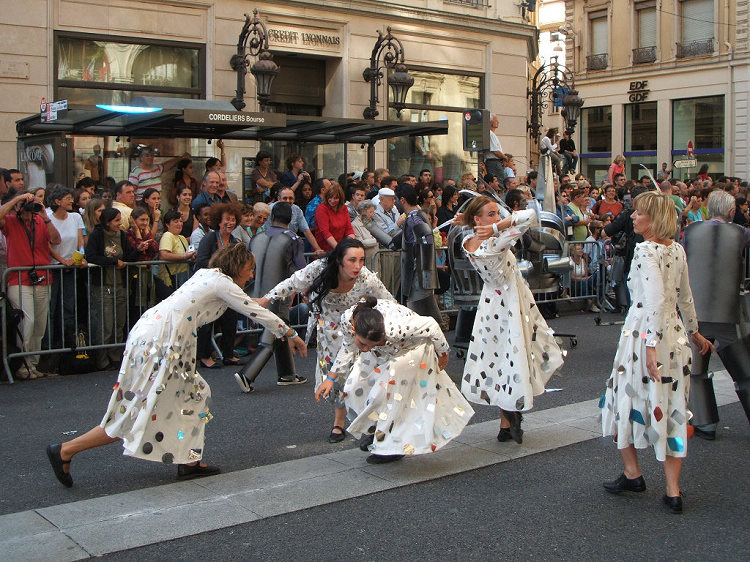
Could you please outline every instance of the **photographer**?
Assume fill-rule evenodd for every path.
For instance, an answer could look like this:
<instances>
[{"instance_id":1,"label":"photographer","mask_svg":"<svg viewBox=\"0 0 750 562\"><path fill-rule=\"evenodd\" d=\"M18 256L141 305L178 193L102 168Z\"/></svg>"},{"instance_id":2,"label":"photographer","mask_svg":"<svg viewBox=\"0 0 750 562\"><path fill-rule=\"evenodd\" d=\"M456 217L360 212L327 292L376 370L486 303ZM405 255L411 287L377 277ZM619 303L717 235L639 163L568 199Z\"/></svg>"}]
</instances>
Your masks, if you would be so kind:
<instances>
[{"instance_id":1,"label":"photographer","mask_svg":"<svg viewBox=\"0 0 750 562\"><path fill-rule=\"evenodd\" d=\"M0 207L0 228L7 241L8 253L8 267L28 267L32 269L13 273L8 276L7 294L12 305L23 312L22 331L23 340L22 344L25 351L36 351L40 349L42 339L45 333L49 302L51 277L48 270L37 271L35 267L50 265L50 244L60 244L61 240L60 234L47 216L43 206L34 202L34 196L30 193L22 193ZM43 376L36 368L40 356L29 356L16 375L20 379L36 378Z\"/></svg>"}]
</instances>

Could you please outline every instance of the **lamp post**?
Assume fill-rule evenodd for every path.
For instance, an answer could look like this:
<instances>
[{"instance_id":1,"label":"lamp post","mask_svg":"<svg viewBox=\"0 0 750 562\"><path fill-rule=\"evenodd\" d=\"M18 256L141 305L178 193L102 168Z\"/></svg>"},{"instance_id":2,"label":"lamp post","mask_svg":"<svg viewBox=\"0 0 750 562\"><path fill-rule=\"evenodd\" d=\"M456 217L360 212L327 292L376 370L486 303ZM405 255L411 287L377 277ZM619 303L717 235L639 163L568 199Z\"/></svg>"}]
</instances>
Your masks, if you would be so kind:
<instances>
[{"instance_id":1,"label":"lamp post","mask_svg":"<svg viewBox=\"0 0 750 562\"><path fill-rule=\"evenodd\" d=\"M414 78L410 76L404 61L404 50L400 40L393 36L389 25L385 37L379 30L378 38L372 52L369 66L363 72L363 79L370 84L371 90L369 107L365 108L363 114L365 119L374 119L378 114L377 105L379 101L378 94L378 89L382 82L384 71L390 68L394 70L388 78L387 82L393 93L394 102L393 106L399 115L404 108L408 91L414 82ZM379 62L382 55L382 66Z\"/></svg>"},{"instance_id":2,"label":"lamp post","mask_svg":"<svg viewBox=\"0 0 750 562\"><path fill-rule=\"evenodd\" d=\"M559 63L557 57L553 57L551 65L542 65L533 76L531 87L527 91L531 112L530 119L527 123L527 129L531 138L538 144L542 126L542 113L549 106L550 98L563 106L561 114L565 122L566 129L572 134L575 129L584 101L578 94L575 85L573 74L569 70Z\"/></svg>"},{"instance_id":3,"label":"lamp post","mask_svg":"<svg viewBox=\"0 0 750 562\"><path fill-rule=\"evenodd\" d=\"M245 88L245 79L250 62L249 57L258 57L250 69L256 80L258 102L263 106L269 101L272 81L279 72L279 67L273 60L273 56L269 50L267 29L258 16L258 8L253 10L252 20L249 14L245 14L245 22L239 37L237 45L237 53L230 58L230 67L237 72L237 84L236 97L230 102L240 112L246 105L244 100Z\"/></svg>"}]
</instances>

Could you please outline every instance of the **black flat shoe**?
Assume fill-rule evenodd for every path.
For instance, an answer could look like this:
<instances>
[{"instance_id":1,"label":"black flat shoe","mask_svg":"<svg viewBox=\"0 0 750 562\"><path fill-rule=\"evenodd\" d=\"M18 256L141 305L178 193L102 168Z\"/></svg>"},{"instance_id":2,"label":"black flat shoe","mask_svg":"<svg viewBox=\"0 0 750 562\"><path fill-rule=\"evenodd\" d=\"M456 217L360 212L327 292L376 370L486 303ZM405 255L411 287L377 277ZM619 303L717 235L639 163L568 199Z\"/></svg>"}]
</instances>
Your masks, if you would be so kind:
<instances>
[{"instance_id":1,"label":"black flat shoe","mask_svg":"<svg viewBox=\"0 0 750 562\"><path fill-rule=\"evenodd\" d=\"M366 458L366 462L370 464L384 464L393 462L401 459L406 455L385 455L371 454Z\"/></svg>"},{"instance_id":2,"label":"black flat shoe","mask_svg":"<svg viewBox=\"0 0 750 562\"><path fill-rule=\"evenodd\" d=\"M694 436L706 440L712 441L716 439L716 431L711 431L703 430L693 425Z\"/></svg>"},{"instance_id":3,"label":"black flat shoe","mask_svg":"<svg viewBox=\"0 0 750 562\"><path fill-rule=\"evenodd\" d=\"M516 411L510 411L502 410L503 414L510 423L510 427L508 428L510 436L517 444L522 444L523 440L523 431L521 428L521 424L523 417L521 413Z\"/></svg>"},{"instance_id":4,"label":"black flat shoe","mask_svg":"<svg viewBox=\"0 0 750 562\"><path fill-rule=\"evenodd\" d=\"M328 443L338 443L342 441L346 438L344 428L338 425L334 425L330 434L328 438ZM342 433L337 433L333 430L339 429Z\"/></svg>"},{"instance_id":5,"label":"black flat shoe","mask_svg":"<svg viewBox=\"0 0 750 562\"><path fill-rule=\"evenodd\" d=\"M217 363L219 362L214 362L214 364L209 366L205 364L203 360L199 360L199 369L219 369L222 367Z\"/></svg>"},{"instance_id":6,"label":"black flat shoe","mask_svg":"<svg viewBox=\"0 0 750 562\"><path fill-rule=\"evenodd\" d=\"M374 434L363 434L359 441L359 447L361 451L365 452L369 452L369 448L372 444L374 440Z\"/></svg>"},{"instance_id":7,"label":"black flat shoe","mask_svg":"<svg viewBox=\"0 0 750 562\"><path fill-rule=\"evenodd\" d=\"M511 440L512 438L510 431L510 428L503 428L501 427L499 432L497 436L497 440L500 442L505 442Z\"/></svg>"},{"instance_id":8,"label":"black flat shoe","mask_svg":"<svg viewBox=\"0 0 750 562\"><path fill-rule=\"evenodd\" d=\"M61 457L61 444L48 445L46 452L56 477L60 483L69 488L73 486L73 481L71 475L63 470L65 465L70 465L70 461L64 461Z\"/></svg>"},{"instance_id":9,"label":"black flat shoe","mask_svg":"<svg viewBox=\"0 0 750 562\"><path fill-rule=\"evenodd\" d=\"M199 463L192 465L182 464L178 465L178 471L177 480L185 480L219 474L221 471L219 467L215 466L207 466L203 467Z\"/></svg>"},{"instance_id":10,"label":"black flat shoe","mask_svg":"<svg viewBox=\"0 0 750 562\"><path fill-rule=\"evenodd\" d=\"M644 492L646 489L645 481L642 475L636 478L632 479L627 478L623 472L616 480L609 482L604 482L603 485L606 491L615 494L619 494L624 491L637 492Z\"/></svg>"},{"instance_id":11,"label":"black flat shoe","mask_svg":"<svg viewBox=\"0 0 750 562\"><path fill-rule=\"evenodd\" d=\"M239 366L243 364L239 359L235 358L231 359L225 359L227 358L223 359L222 360L223 365L228 366Z\"/></svg>"},{"instance_id":12,"label":"black flat shoe","mask_svg":"<svg viewBox=\"0 0 750 562\"><path fill-rule=\"evenodd\" d=\"M663 498L663 502L667 507L671 513L676 514L682 514L682 499L681 495L674 497L672 497L664 494Z\"/></svg>"}]
</instances>

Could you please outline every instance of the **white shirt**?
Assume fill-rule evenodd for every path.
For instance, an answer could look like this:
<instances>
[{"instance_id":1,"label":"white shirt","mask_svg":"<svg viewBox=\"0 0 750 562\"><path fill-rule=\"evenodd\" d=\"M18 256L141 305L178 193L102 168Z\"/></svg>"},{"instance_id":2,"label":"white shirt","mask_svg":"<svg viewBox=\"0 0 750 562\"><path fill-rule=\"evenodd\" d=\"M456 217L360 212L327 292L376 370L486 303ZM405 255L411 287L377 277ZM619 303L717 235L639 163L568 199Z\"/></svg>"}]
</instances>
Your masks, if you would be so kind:
<instances>
[{"instance_id":1,"label":"white shirt","mask_svg":"<svg viewBox=\"0 0 750 562\"><path fill-rule=\"evenodd\" d=\"M498 151L503 152L501 145L497 136L493 131L490 131L490 152L496 152ZM494 154L492 157L496 157Z\"/></svg>"},{"instance_id":2,"label":"white shirt","mask_svg":"<svg viewBox=\"0 0 750 562\"><path fill-rule=\"evenodd\" d=\"M190 245L197 251L198 248L203 237L212 230L204 231L203 226L199 226L198 228L193 231L190 237Z\"/></svg>"},{"instance_id":3,"label":"white shirt","mask_svg":"<svg viewBox=\"0 0 750 562\"><path fill-rule=\"evenodd\" d=\"M62 258L69 259L73 258L73 252L78 249L78 232L84 230L84 226L82 218L77 212L68 212L66 219L62 220L54 216L53 212L50 208L46 208L47 215L61 236L61 243L56 245L51 245L52 249L59 254ZM60 262L51 257L50 262L55 264Z\"/></svg>"}]
</instances>

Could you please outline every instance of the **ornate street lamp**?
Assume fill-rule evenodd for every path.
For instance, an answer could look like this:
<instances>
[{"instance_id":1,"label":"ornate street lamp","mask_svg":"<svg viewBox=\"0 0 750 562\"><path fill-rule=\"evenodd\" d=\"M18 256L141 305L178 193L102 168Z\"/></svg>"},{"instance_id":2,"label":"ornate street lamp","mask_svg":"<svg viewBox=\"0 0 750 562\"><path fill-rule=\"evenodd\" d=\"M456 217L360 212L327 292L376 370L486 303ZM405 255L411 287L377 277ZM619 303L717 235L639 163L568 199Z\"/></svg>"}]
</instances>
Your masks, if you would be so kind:
<instances>
[{"instance_id":1,"label":"ornate street lamp","mask_svg":"<svg viewBox=\"0 0 750 562\"><path fill-rule=\"evenodd\" d=\"M552 57L552 65L542 65L533 76L531 88L527 90L531 112L530 119L527 123L527 129L531 138L538 144L541 133L543 112L548 108L551 99L558 100L563 107L561 114L565 122L565 129L573 133L579 117L581 108L584 104L584 100L580 98L576 89L572 72L558 63L557 57Z\"/></svg>"},{"instance_id":2,"label":"ornate street lamp","mask_svg":"<svg viewBox=\"0 0 750 562\"><path fill-rule=\"evenodd\" d=\"M255 8L251 19L249 14L245 14L245 22L239 37L237 48L237 53L230 58L230 67L237 72L237 84L236 97L230 102L240 112L246 105L244 101L245 87L245 79L250 62L249 57L258 57L250 69L256 80L257 96L260 105L264 105L269 101L272 81L279 72L279 67L273 60L273 56L269 50L267 30L264 24L258 17L259 9Z\"/></svg>"},{"instance_id":3,"label":"ornate street lamp","mask_svg":"<svg viewBox=\"0 0 750 562\"><path fill-rule=\"evenodd\" d=\"M372 51L370 62L370 66L363 71L363 79L370 84L371 88L369 107L365 108L363 114L366 119L374 119L378 114L377 105L379 101L378 94L378 89L382 82L385 70L392 68L393 70L387 81L392 92L394 101L393 105L399 116L404 108L408 91L414 82L414 78L410 76L404 61L404 49L400 41L392 35L390 25L385 36L379 31L377 41ZM382 54L382 67L379 62Z\"/></svg>"}]
</instances>

